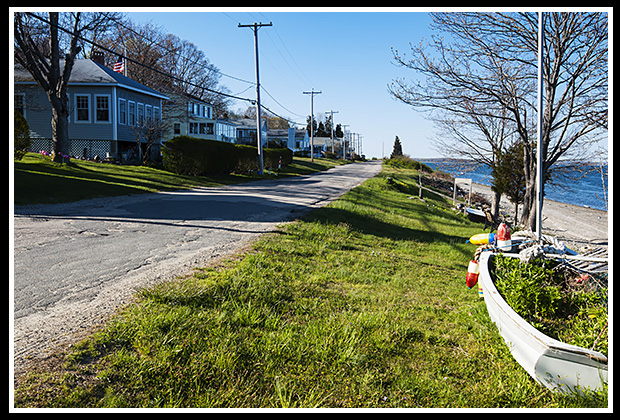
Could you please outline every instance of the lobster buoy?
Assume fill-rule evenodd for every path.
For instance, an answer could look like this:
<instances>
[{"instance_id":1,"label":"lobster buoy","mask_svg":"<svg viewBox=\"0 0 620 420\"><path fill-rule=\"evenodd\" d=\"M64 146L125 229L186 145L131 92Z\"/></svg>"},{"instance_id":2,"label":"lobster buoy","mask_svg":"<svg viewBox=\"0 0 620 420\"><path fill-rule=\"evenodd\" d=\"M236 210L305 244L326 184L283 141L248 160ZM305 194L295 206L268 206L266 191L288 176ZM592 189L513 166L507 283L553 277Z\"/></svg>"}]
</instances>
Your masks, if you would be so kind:
<instances>
[{"instance_id":1,"label":"lobster buoy","mask_svg":"<svg viewBox=\"0 0 620 420\"><path fill-rule=\"evenodd\" d=\"M492 233L487 234L485 233L480 233L482 234L477 234L471 237L466 243L470 243L479 245L484 244L492 244L494 243L496 238L496 234Z\"/></svg>"},{"instance_id":2,"label":"lobster buoy","mask_svg":"<svg viewBox=\"0 0 620 420\"><path fill-rule=\"evenodd\" d=\"M501 251L510 251L512 248L510 228L504 223L501 223L498 228L497 237L497 248Z\"/></svg>"},{"instance_id":3,"label":"lobster buoy","mask_svg":"<svg viewBox=\"0 0 620 420\"><path fill-rule=\"evenodd\" d=\"M479 272L479 266L478 261L472 260L471 260L468 267L468 271L466 277L466 283L468 288L471 289L478 282Z\"/></svg>"}]
</instances>

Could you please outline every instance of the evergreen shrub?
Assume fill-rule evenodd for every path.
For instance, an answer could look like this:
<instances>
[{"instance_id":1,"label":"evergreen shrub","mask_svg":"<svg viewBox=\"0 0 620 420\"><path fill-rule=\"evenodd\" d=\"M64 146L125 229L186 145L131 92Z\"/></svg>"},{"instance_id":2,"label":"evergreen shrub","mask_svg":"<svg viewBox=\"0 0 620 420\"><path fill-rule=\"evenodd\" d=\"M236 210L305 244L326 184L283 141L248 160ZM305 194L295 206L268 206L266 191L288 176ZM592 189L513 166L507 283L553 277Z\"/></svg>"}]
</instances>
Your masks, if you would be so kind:
<instances>
[{"instance_id":1,"label":"evergreen shrub","mask_svg":"<svg viewBox=\"0 0 620 420\"><path fill-rule=\"evenodd\" d=\"M241 145L212 140L199 139L187 136L178 136L166 142L162 150L164 169L174 173L196 176L207 175L217 175L235 173L248 173L258 171L258 155L256 146ZM263 153L263 165L265 170L272 169L277 171L280 160L282 167L292 163L293 152L287 148L264 148Z\"/></svg>"}]
</instances>

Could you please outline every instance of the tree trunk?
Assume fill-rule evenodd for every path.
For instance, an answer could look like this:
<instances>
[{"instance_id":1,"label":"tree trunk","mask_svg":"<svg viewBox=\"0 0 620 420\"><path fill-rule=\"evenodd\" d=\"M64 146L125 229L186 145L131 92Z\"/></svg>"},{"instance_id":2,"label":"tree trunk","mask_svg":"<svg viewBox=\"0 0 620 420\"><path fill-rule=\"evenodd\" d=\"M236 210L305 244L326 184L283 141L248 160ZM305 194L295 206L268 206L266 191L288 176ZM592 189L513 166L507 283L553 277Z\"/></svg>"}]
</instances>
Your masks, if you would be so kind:
<instances>
[{"instance_id":1,"label":"tree trunk","mask_svg":"<svg viewBox=\"0 0 620 420\"><path fill-rule=\"evenodd\" d=\"M502 195L494 191L493 192L492 213L493 217L496 219L499 217L500 213L500 203Z\"/></svg>"},{"instance_id":2,"label":"tree trunk","mask_svg":"<svg viewBox=\"0 0 620 420\"><path fill-rule=\"evenodd\" d=\"M514 225L517 226L518 224L518 213L519 203L517 202L513 204L515 204L514 217Z\"/></svg>"},{"instance_id":3,"label":"tree trunk","mask_svg":"<svg viewBox=\"0 0 620 420\"><path fill-rule=\"evenodd\" d=\"M63 155L68 155L70 150L69 137L69 129L68 114L67 99L64 93L59 94L65 98L57 98L53 92L48 92L52 109L52 119L51 123L52 127L53 153L53 161L59 163L63 163Z\"/></svg>"},{"instance_id":4,"label":"tree trunk","mask_svg":"<svg viewBox=\"0 0 620 420\"><path fill-rule=\"evenodd\" d=\"M536 177L535 156L533 152L533 145L527 142L524 146L524 163L525 189L523 203L523 207L521 219L521 223L524 228L534 231L536 227Z\"/></svg>"}]
</instances>

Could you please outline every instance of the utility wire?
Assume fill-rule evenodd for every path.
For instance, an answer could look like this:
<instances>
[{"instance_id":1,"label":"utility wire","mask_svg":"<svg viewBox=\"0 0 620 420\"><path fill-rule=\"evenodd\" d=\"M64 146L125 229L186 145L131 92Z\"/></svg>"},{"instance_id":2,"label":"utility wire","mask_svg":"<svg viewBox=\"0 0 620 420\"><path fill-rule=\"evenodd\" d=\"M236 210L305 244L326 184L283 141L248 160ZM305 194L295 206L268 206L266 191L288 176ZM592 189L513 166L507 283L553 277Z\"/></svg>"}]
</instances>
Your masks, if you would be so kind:
<instances>
[{"instance_id":1,"label":"utility wire","mask_svg":"<svg viewBox=\"0 0 620 420\"><path fill-rule=\"evenodd\" d=\"M281 107L292 114L299 117L306 117L303 115L295 113L287 108L274 98L264 87L264 85L261 85L262 90L272 99Z\"/></svg>"},{"instance_id":2,"label":"utility wire","mask_svg":"<svg viewBox=\"0 0 620 420\"><path fill-rule=\"evenodd\" d=\"M239 100L249 102L253 104L257 101L253 99L245 98L221 92L198 85L192 82L187 81L175 76L132 59L126 56L101 45L69 30L53 23L45 19L30 12L26 12L26 14L52 26L54 26L63 31L85 42L93 45L109 53L118 55L126 60L157 73L170 78L176 81L190 85L205 90L214 94Z\"/></svg>"},{"instance_id":3,"label":"utility wire","mask_svg":"<svg viewBox=\"0 0 620 420\"><path fill-rule=\"evenodd\" d=\"M196 60L194 60L188 57L183 57L183 55L175 52L163 45L158 42L154 42L153 45L157 46L172 55L176 55L187 60L191 63L202 67L204 66ZM221 75L235 80L253 85L255 85L255 82L250 81L234 76L224 73L218 68L208 68L209 71L212 71ZM135 35L139 37L144 38L144 36L133 29L119 22L118 25L131 32ZM215 65L212 66L216 67Z\"/></svg>"},{"instance_id":4,"label":"utility wire","mask_svg":"<svg viewBox=\"0 0 620 420\"><path fill-rule=\"evenodd\" d=\"M256 106L256 100L242 97L213 90L182 79L180 78L132 59L126 56L101 45L59 25L53 23L37 15L27 11L26 14L43 22L51 26L54 26L66 33L109 53L123 57L124 59L150 70L179 82L187 84L210 92L214 94L219 95L246 102ZM296 125L302 124L281 116L265 106L261 104L261 108L262 108L279 118ZM284 109L299 117L303 117L303 115L297 114L289 110L278 101L262 86L261 86L264 92L279 105ZM255 82L251 82L240 79L239 80L255 85Z\"/></svg>"}]
</instances>

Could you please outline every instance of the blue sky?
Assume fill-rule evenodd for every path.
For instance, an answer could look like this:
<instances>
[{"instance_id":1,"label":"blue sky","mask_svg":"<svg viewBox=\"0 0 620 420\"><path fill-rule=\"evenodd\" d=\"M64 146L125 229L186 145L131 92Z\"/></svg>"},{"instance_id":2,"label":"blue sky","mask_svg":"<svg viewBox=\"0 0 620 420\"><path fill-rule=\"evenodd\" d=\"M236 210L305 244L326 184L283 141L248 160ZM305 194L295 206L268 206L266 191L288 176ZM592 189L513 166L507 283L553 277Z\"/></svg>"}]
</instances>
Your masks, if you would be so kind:
<instances>
[{"instance_id":1,"label":"blue sky","mask_svg":"<svg viewBox=\"0 0 620 420\"><path fill-rule=\"evenodd\" d=\"M428 14L417 9L329 9L317 12L278 8L246 9L136 9L127 14L137 23L151 22L166 31L195 44L221 72L251 82L255 82L254 40L252 28L239 28L237 24L270 23L274 26L259 29L259 57L261 86L276 100L261 92L261 103L280 115L302 123L310 112L310 96L301 92L313 90L323 92L314 96L314 116L334 109L334 122L349 125L347 129L362 136L363 152L367 157L390 155L396 135L400 138L404 153L417 158L439 156L432 148L433 125L410 107L393 99L388 92L388 86L395 77L414 78L412 71L394 66L391 46L403 52L423 38L430 38ZM223 76L220 81L235 95L255 99L255 90L249 84ZM247 107L247 101L232 106L234 110Z\"/></svg>"}]
</instances>

